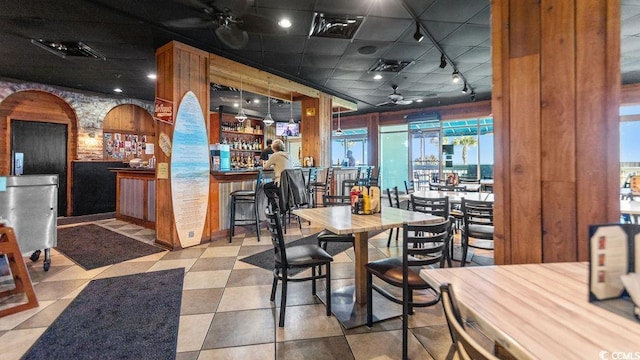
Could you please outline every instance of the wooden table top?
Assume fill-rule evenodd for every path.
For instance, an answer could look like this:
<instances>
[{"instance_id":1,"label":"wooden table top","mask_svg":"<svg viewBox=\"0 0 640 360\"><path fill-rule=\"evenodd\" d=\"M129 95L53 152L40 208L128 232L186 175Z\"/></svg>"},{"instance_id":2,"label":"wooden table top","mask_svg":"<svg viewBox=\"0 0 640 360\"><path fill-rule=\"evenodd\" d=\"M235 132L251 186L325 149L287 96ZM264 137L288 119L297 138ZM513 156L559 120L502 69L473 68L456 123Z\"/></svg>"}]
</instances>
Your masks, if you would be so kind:
<instances>
[{"instance_id":1,"label":"wooden table top","mask_svg":"<svg viewBox=\"0 0 640 360\"><path fill-rule=\"evenodd\" d=\"M421 277L437 288L444 282L451 283L464 316L475 321L492 338L519 359L612 359L613 353L624 352L640 355L640 323L616 315L588 301L588 263L557 263L474 267L421 270Z\"/></svg>"},{"instance_id":2,"label":"wooden table top","mask_svg":"<svg viewBox=\"0 0 640 360\"><path fill-rule=\"evenodd\" d=\"M365 232L401 227L406 223L413 224L420 224L437 223L443 221L442 218L428 214L410 211L402 209L387 207L382 207L381 213L370 215L359 215L351 214L351 206L335 206L331 207L326 207L299 209L293 210L292 213L304 219L312 222L314 226L318 226L332 231L338 234L343 234Z\"/></svg>"}]
</instances>

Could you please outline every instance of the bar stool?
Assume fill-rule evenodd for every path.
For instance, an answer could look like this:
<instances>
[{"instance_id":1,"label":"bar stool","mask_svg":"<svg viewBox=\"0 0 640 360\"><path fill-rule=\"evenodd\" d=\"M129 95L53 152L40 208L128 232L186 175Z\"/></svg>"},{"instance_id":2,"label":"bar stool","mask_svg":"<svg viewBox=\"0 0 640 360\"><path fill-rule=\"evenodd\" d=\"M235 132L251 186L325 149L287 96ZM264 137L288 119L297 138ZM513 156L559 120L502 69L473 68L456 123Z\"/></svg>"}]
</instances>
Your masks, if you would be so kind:
<instances>
[{"instance_id":1,"label":"bar stool","mask_svg":"<svg viewBox=\"0 0 640 360\"><path fill-rule=\"evenodd\" d=\"M362 168L358 166L356 175L354 179L346 179L342 181L342 190L341 195L349 195L350 191L353 186L360 185L360 180Z\"/></svg>"},{"instance_id":2,"label":"bar stool","mask_svg":"<svg viewBox=\"0 0 640 360\"><path fill-rule=\"evenodd\" d=\"M230 193L230 217L229 240L230 244L235 233L235 225L255 225L256 229L257 239L258 243L260 240L260 221L257 197L256 195L258 188L262 182L262 169L258 169L258 173L255 188L254 190L237 190ZM253 205L254 209L254 218L236 219L236 205Z\"/></svg>"},{"instance_id":3,"label":"bar stool","mask_svg":"<svg viewBox=\"0 0 640 360\"><path fill-rule=\"evenodd\" d=\"M310 168L309 171L307 182L307 192L310 198L309 205L309 207L316 207L316 190L314 184L318 183L317 182L317 173L318 169L316 168Z\"/></svg>"},{"instance_id":4,"label":"bar stool","mask_svg":"<svg viewBox=\"0 0 640 360\"><path fill-rule=\"evenodd\" d=\"M330 191L331 184L333 177L334 168L330 167L326 169L326 173L325 180L324 182L315 182L312 186L314 190L315 194L320 193L324 196L325 195L329 195Z\"/></svg>"}]
</instances>

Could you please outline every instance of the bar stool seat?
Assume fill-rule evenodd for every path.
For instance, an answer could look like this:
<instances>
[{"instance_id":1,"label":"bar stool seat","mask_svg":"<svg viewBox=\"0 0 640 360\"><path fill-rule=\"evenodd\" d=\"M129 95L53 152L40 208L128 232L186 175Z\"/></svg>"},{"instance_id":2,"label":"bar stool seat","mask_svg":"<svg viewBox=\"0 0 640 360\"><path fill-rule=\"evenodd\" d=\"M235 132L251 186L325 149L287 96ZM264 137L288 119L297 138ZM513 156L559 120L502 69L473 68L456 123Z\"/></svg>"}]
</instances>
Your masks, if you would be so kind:
<instances>
[{"instance_id":1,"label":"bar stool seat","mask_svg":"<svg viewBox=\"0 0 640 360\"><path fill-rule=\"evenodd\" d=\"M256 195L258 187L262 182L262 170L259 168L255 189L251 190L244 189L240 190L236 190L230 193L230 214L229 241L230 244L235 233L235 226L240 225L255 225L256 229L257 241L260 242L260 221L257 197ZM237 205L244 206L253 206L254 210L251 218L245 217L241 219L237 219L236 216Z\"/></svg>"}]
</instances>

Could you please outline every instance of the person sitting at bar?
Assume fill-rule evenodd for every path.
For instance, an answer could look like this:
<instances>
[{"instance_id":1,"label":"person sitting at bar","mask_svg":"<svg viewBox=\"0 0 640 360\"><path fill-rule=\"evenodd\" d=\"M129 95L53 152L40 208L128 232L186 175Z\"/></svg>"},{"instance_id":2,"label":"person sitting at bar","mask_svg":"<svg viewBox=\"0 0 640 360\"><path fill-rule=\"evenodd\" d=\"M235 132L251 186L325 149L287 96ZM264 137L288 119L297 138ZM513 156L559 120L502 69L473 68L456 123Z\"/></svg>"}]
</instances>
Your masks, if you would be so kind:
<instances>
[{"instance_id":1,"label":"person sitting at bar","mask_svg":"<svg viewBox=\"0 0 640 360\"><path fill-rule=\"evenodd\" d=\"M285 151L285 146L282 140L277 139L272 142L271 147L273 151L273 155L271 155L263 167L266 169L273 167L274 171L274 185L269 186L279 186L280 182L280 177L282 172L287 169L292 169L293 165L289 153ZM266 186L270 184L266 184Z\"/></svg>"},{"instance_id":2,"label":"person sitting at bar","mask_svg":"<svg viewBox=\"0 0 640 360\"><path fill-rule=\"evenodd\" d=\"M262 161L262 165L263 164L269 159L270 155L274 153L274 152L271 146L273 142L273 140L272 139L268 139L266 142L266 146L264 150L262 151L260 155L260 160Z\"/></svg>"}]
</instances>

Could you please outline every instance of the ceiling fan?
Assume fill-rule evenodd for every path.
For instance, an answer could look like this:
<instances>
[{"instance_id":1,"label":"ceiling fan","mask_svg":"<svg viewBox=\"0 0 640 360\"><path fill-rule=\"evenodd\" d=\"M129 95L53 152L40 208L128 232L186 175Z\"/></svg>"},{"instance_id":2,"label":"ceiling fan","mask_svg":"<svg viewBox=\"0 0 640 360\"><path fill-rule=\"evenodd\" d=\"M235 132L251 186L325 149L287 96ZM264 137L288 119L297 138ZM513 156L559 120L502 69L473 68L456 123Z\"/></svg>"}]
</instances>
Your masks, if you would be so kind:
<instances>
[{"instance_id":1,"label":"ceiling fan","mask_svg":"<svg viewBox=\"0 0 640 360\"><path fill-rule=\"evenodd\" d=\"M398 86L394 84L392 86L393 91L392 93L388 95L388 101L378 104L375 106L396 105L407 105L413 103L413 100L406 99L403 95L397 92L397 90Z\"/></svg>"},{"instance_id":2,"label":"ceiling fan","mask_svg":"<svg viewBox=\"0 0 640 360\"><path fill-rule=\"evenodd\" d=\"M247 4L247 0L213 0L209 1L201 0L175 0L184 5L198 10L203 12L203 16L199 17L191 17L166 21L162 23L168 27L184 29L213 27L216 36L223 44L232 49L241 49L247 44L249 37L248 33L269 34L276 34L282 31L275 20L267 17L246 13Z\"/></svg>"}]
</instances>

